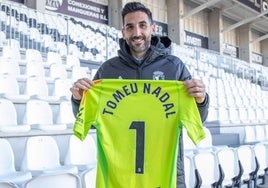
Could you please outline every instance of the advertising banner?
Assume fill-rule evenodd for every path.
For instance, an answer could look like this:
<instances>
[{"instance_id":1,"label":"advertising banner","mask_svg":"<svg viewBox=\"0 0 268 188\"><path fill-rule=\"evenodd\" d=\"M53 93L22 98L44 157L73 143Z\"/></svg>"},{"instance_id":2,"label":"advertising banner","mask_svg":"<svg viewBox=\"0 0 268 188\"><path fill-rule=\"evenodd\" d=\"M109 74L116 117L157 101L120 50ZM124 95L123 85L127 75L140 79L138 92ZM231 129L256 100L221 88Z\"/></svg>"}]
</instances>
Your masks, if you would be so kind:
<instances>
[{"instance_id":1,"label":"advertising banner","mask_svg":"<svg viewBox=\"0 0 268 188\"><path fill-rule=\"evenodd\" d=\"M60 13L68 15L74 17L85 19L104 24L108 25L108 6L103 5L87 0L46 0L46 10Z\"/></svg>"}]
</instances>

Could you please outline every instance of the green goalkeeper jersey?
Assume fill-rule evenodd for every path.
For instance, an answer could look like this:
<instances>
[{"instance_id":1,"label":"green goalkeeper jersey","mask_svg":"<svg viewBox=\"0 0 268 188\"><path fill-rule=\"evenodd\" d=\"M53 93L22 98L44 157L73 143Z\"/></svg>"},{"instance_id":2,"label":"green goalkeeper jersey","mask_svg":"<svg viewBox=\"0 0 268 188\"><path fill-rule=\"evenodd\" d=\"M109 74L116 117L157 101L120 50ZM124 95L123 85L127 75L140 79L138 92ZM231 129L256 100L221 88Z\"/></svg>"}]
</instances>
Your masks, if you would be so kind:
<instances>
[{"instance_id":1,"label":"green goalkeeper jersey","mask_svg":"<svg viewBox=\"0 0 268 188\"><path fill-rule=\"evenodd\" d=\"M74 126L74 134L82 140L86 137L91 126L96 127L98 156L96 186L98 188L176 188L176 166L179 136L183 126L187 129L187 133L195 144L205 137L200 116L194 98L187 95L186 89L183 83L179 81L157 80L133 80L111 79L104 79L102 80L96 80L94 86L90 89L84 92Z\"/></svg>"}]
</instances>

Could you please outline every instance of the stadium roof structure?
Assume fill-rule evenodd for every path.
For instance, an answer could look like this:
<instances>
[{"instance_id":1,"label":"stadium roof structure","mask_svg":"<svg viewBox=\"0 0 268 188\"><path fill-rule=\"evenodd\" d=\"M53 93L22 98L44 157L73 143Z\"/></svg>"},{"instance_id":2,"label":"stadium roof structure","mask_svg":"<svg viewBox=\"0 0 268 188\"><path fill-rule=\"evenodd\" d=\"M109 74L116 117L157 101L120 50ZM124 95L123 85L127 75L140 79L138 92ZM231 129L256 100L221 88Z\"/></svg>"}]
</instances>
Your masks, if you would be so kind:
<instances>
[{"instance_id":1,"label":"stadium roof structure","mask_svg":"<svg viewBox=\"0 0 268 188\"><path fill-rule=\"evenodd\" d=\"M268 38L268 0L188 0L187 2L196 4L196 7L181 17L186 18L205 9L210 9L217 8L222 11L222 15L234 21L235 23L225 28L223 28L221 32L227 32L246 24L250 24L251 28L260 33L261 35L260 37L255 39L250 42L254 43Z\"/></svg>"}]
</instances>

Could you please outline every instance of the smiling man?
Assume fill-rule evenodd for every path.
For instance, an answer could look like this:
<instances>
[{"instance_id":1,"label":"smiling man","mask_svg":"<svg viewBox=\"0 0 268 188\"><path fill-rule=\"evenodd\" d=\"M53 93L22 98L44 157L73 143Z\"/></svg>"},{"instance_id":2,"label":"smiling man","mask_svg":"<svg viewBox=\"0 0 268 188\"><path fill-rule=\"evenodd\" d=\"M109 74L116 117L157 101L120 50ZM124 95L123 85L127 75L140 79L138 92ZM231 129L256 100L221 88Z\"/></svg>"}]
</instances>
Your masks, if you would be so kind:
<instances>
[{"instance_id":1,"label":"smiling man","mask_svg":"<svg viewBox=\"0 0 268 188\"><path fill-rule=\"evenodd\" d=\"M203 122L205 121L208 113L209 101L209 97L205 89L205 85L201 80L193 79L184 63L177 57L171 54L171 40L167 37L160 37L155 35L156 26L153 22L151 11L142 4L138 2L129 2L124 7L122 11L122 17L123 23L122 34L123 38L120 39L119 44L118 56L112 58L104 62L97 71L93 80L104 79L124 79L159 80L177 80L182 81L186 89L186 93L193 98L198 108L199 113ZM72 95L72 101L74 114L77 114L82 97L84 91L93 88L95 83L87 78L81 78L75 82L71 89ZM183 160L183 146L181 132L179 135L177 161L177 188L185 188ZM154 109L149 109L145 111L135 111L136 114L147 113L152 116L154 115ZM125 109L125 112L127 113L129 109ZM187 103L184 107L187 108ZM127 108L132 108L131 105ZM123 117L126 114L122 114Z\"/></svg>"}]
</instances>

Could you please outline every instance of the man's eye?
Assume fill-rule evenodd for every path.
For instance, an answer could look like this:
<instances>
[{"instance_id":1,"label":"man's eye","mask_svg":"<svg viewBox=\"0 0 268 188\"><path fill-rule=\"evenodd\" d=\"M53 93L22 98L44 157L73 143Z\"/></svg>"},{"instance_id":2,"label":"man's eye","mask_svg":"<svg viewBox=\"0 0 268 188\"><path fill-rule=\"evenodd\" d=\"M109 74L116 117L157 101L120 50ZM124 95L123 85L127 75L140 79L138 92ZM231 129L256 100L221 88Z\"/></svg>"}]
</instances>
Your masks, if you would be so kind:
<instances>
[{"instance_id":1,"label":"man's eye","mask_svg":"<svg viewBox=\"0 0 268 188\"><path fill-rule=\"evenodd\" d=\"M133 27L134 26L126 26L126 30L131 30Z\"/></svg>"},{"instance_id":2,"label":"man's eye","mask_svg":"<svg viewBox=\"0 0 268 188\"><path fill-rule=\"evenodd\" d=\"M140 28L146 28L147 26L147 24L140 24Z\"/></svg>"},{"instance_id":3,"label":"man's eye","mask_svg":"<svg viewBox=\"0 0 268 188\"><path fill-rule=\"evenodd\" d=\"M140 24L141 27L145 27L147 25L145 24Z\"/></svg>"}]
</instances>

